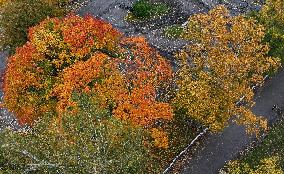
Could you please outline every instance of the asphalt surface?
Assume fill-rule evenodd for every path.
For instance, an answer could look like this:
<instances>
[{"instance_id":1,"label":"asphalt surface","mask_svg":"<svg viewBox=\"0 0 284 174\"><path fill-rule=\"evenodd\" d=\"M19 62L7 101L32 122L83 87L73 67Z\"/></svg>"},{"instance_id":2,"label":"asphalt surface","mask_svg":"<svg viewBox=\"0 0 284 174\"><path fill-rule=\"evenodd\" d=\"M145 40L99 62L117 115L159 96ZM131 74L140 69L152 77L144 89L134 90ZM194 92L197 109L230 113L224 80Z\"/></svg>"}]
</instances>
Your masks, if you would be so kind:
<instances>
[{"instance_id":1,"label":"asphalt surface","mask_svg":"<svg viewBox=\"0 0 284 174\"><path fill-rule=\"evenodd\" d=\"M7 56L4 52L0 52L0 88L2 85L3 79L3 75L6 64L6 59L5 57ZM1 91L1 87L0 90L0 102L3 97L3 92Z\"/></svg>"}]
</instances>

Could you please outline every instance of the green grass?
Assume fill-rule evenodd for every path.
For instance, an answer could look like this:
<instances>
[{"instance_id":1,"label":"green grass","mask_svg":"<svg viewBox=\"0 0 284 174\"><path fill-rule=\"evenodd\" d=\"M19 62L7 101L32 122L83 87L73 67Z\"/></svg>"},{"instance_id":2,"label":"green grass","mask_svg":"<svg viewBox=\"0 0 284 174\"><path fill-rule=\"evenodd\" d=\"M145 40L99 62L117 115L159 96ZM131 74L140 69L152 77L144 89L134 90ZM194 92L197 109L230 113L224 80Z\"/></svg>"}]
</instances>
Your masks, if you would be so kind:
<instances>
[{"instance_id":1,"label":"green grass","mask_svg":"<svg viewBox=\"0 0 284 174\"><path fill-rule=\"evenodd\" d=\"M170 26L164 29L164 33L166 37L173 38L177 38L181 37L182 34L184 29L183 28L182 26L178 25L172 25L174 26Z\"/></svg>"},{"instance_id":2,"label":"green grass","mask_svg":"<svg viewBox=\"0 0 284 174\"><path fill-rule=\"evenodd\" d=\"M151 3L147 0L138 0L132 7L131 12L128 14L127 19L130 20L140 20L153 18L155 17L164 15L168 13L170 9L169 6L163 3Z\"/></svg>"}]
</instances>

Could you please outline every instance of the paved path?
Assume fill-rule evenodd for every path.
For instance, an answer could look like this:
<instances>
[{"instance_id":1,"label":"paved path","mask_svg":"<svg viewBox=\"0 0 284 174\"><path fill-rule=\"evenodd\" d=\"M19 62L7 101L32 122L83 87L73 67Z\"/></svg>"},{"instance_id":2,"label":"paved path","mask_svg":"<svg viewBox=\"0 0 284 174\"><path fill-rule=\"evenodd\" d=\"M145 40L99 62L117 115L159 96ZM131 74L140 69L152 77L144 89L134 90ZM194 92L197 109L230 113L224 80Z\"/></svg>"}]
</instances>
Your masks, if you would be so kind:
<instances>
[{"instance_id":1,"label":"paved path","mask_svg":"<svg viewBox=\"0 0 284 174\"><path fill-rule=\"evenodd\" d=\"M180 172L186 174L214 174L218 173L218 170L223 167L226 161L236 158L240 152L244 150L255 139L251 137L246 134L243 127L232 124L221 133L219 134L212 134L208 136L205 141L202 145L202 149L196 151L191 155L191 159L187 159L187 161L184 167ZM281 70L276 76L269 80L261 90L256 97L255 101L256 103L252 110L255 114L265 116L270 123L275 121L277 119L277 115L272 110L273 105L275 104L281 107L284 107L284 70Z\"/></svg>"},{"instance_id":2,"label":"paved path","mask_svg":"<svg viewBox=\"0 0 284 174\"><path fill-rule=\"evenodd\" d=\"M6 66L6 60L7 54L4 52L0 52L0 87L2 87L3 78L3 74ZM1 101L3 97L3 93L0 89L0 101Z\"/></svg>"}]
</instances>

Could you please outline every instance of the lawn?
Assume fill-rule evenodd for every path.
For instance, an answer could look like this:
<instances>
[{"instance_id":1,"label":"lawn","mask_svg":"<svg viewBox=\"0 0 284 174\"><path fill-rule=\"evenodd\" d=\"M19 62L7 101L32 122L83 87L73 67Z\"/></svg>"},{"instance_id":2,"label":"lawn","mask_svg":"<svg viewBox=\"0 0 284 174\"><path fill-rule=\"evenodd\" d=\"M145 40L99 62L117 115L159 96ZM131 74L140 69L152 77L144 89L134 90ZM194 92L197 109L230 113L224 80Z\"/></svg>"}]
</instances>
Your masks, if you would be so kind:
<instances>
[{"instance_id":1,"label":"lawn","mask_svg":"<svg viewBox=\"0 0 284 174\"><path fill-rule=\"evenodd\" d=\"M170 8L167 4L163 3L152 3L147 0L140 0L136 2L135 2L130 10L130 12L127 16L126 18L128 21L132 21L143 20L154 18L158 16L162 16L169 13L170 9Z\"/></svg>"}]
</instances>

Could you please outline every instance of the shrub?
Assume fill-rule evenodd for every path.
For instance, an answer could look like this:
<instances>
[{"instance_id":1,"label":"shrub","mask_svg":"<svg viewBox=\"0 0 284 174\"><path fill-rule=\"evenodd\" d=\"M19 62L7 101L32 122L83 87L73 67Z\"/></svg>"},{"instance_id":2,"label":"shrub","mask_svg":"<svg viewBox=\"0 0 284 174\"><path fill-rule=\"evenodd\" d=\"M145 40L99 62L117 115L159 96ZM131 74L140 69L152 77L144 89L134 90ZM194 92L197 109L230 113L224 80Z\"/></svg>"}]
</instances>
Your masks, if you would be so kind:
<instances>
[{"instance_id":1,"label":"shrub","mask_svg":"<svg viewBox=\"0 0 284 174\"><path fill-rule=\"evenodd\" d=\"M180 38L184 30L185 29L181 26L177 25L172 25L174 26L167 27L164 31L164 32L167 37L174 38Z\"/></svg>"},{"instance_id":2,"label":"shrub","mask_svg":"<svg viewBox=\"0 0 284 174\"><path fill-rule=\"evenodd\" d=\"M35 25L47 17L63 16L67 12L62 6L66 0L10 0L3 3L0 7L0 24L1 30L0 43L0 48L4 49L8 47L13 52L17 46L22 46L27 40L27 29L30 27Z\"/></svg>"},{"instance_id":3,"label":"shrub","mask_svg":"<svg viewBox=\"0 0 284 174\"><path fill-rule=\"evenodd\" d=\"M147 0L137 0L139 1L135 2L131 10L132 14L135 18L142 19L148 18L165 14L169 11L169 7L165 4L159 3L155 4L151 3Z\"/></svg>"}]
</instances>

